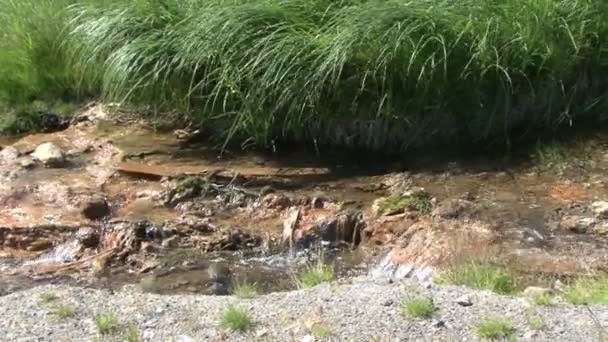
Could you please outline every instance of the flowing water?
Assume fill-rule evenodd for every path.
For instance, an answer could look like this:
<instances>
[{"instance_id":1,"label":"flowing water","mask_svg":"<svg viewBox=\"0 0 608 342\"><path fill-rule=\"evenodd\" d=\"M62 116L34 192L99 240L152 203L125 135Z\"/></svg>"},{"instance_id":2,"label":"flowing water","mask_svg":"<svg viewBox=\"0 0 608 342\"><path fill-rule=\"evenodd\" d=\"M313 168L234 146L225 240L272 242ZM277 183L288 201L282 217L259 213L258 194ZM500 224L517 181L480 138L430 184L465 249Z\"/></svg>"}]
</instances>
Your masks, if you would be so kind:
<instances>
[{"instance_id":1,"label":"flowing water","mask_svg":"<svg viewBox=\"0 0 608 342\"><path fill-rule=\"evenodd\" d=\"M294 274L320 259L334 266L339 279L365 273L391 273L391 261L384 255L394 247L401 245L407 215L376 219L370 212L374 200L390 194L405 183L426 189L436 204L456 198L475 203L474 215L457 222L463 225L481 222L491 233L491 243L479 242L480 249L519 270L528 283L543 282L539 274L551 278L604 268L608 239L604 233L578 232L559 228L559 222L566 215L589 215L591 201L606 199L608 161L604 156L606 137L598 136L581 151L579 146L568 147L574 157L545 164L528 162L507 165L490 160L441 163L437 166L369 165L323 162L314 156L298 153L277 157L251 153L228 153L219 159L217 152L205 146L183 146L170 134L154 132L141 126L119 127L105 125L96 127L72 127L63 132L27 136L17 141L0 139L0 144L13 144L24 156L42 142L53 141L69 154L69 162L62 168L33 167L9 176L14 166L4 165L4 181L0 186L6 193L0 213L0 234L7 242L10 236L16 236L19 243L5 242L0 249L0 285L5 292L45 282L64 282L88 286L119 286L126 283L137 283L146 291L161 293L226 293L237 283L243 281L256 283L260 292L288 290L295 288ZM265 187L271 187L273 192L293 199L323 199L327 206L301 208L304 224L329 218L342 210L358 210L364 213L372 238L357 247L297 249L255 247L210 251L196 246L162 247L154 241L147 245L142 261L128 258L122 264L116 263L102 275L90 276L87 268L69 272L41 272L36 267L51 264L59 268L94 256L95 251L81 248L73 237L78 229L85 226L104 231L121 221L140 222L164 227L194 213L218 230L200 239L214 239L229 230L275 242L281 239L288 210L260 206L262 195L256 195ZM225 173L230 185L234 182L247 191L231 197L224 207L201 208L195 200L175 207L159 204L159 194L166 190L167 180L182 175L204 174L211 171ZM111 204L111 218L95 223L82 217L79 205L92 194L103 194ZM399 271L406 276L416 267L426 279L442 264L438 262L421 265L410 263ZM473 241L459 247L458 241L432 235L440 241L448 241L449 247L473 255L481 251L467 249ZM423 254L430 259L446 251L425 243ZM40 238L53 244L51 249L31 247L41 245ZM227 277L230 281L216 280L218 271ZM288 208L299 208L300 202L293 200ZM428 232L437 232L433 222Z\"/></svg>"}]
</instances>

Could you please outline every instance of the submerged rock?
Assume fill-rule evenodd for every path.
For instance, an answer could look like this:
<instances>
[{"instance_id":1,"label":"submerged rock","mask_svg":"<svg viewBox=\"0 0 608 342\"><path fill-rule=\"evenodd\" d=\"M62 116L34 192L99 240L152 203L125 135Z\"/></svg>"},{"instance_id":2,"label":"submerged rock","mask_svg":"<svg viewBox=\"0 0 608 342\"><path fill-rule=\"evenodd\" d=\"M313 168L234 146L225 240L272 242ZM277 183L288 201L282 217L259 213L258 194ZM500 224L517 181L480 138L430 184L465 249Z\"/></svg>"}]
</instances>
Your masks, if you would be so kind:
<instances>
[{"instance_id":1,"label":"submerged rock","mask_svg":"<svg viewBox=\"0 0 608 342\"><path fill-rule=\"evenodd\" d=\"M45 165L49 167L62 167L65 162L65 155L64 151L52 142L48 142L38 146L32 154L32 158L33 157L41 161Z\"/></svg>"},{"instance_id":2,"label":"submerged rock","mask_svg":"<svg viewBox=\"0 0 608 342\"><path fill-rule=\"evenodd\" d=\"M110 208L108 204L104 198L94 196L83 203L81 213L87 218L91 220L97 220L110 215Z\"/></svg>"},{"instance_id":3,"label":"submerged rock","mask_svg":"<svg viewBox=\"0 0 608 342\"><path fill-rule=\"evenodd\" d=\"M472 207L472 203L469 201L461 199L450 199L439 203L436 208L432 212L432 216L443 219L456 219L469 213Z\"/></svg>"}]
</instances>

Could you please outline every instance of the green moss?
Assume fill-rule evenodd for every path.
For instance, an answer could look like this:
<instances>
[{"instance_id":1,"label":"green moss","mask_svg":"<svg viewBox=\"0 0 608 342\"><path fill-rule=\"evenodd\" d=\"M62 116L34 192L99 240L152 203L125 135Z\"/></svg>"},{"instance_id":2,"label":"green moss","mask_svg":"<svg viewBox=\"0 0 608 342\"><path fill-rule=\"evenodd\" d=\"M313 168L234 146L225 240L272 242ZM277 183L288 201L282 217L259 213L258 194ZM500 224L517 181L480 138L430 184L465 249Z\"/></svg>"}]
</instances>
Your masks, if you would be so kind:
<instances>
[{"instance_id":1,"label":"green moss","mask_svg":"<svg viewBox=\"0 0 608 342\"><path fill-rule=\"evenodd\" d=\"M399 196L392 196L385 199L380 203L378 214L391 214L400 213L409 210L415 210L422 213L428 213L431 211L432 207L430 195L424 191L415 191L410 194Z\"/></svg>"}]
</instances>

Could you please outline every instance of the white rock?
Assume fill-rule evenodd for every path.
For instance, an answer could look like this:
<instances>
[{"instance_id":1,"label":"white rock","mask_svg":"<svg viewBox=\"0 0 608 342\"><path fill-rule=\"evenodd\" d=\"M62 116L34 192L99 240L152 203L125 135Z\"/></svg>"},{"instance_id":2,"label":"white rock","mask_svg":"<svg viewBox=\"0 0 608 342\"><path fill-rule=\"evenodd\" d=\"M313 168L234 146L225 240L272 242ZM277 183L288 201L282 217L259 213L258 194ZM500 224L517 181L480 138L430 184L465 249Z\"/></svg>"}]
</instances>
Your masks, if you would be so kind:
<instances>
[{"instance_id":1,"label":"white rock","mask_svg":"<svg viewBox=\"0 0 608 342\"><path fill-rule=\"evenodd\" d=\"M39 160L44 164L48 166L53 166L58 167L62 165L65 161L65 155L62 149L53 143L48 142L38 146L32 154L32 157Z\"/></svg>"},{"instance_id":2,"label":"white rock","mask_svg":"<svg viewBox=\"0 0 608 342\"><path fill-rule=\"evenodd\" d=\"M263 328L256 331L256 337L258 337L258 338L266 336L268 333L268 329Z\"/></svg>"},{"instance_id":3,"label":"white rock","mask_svg":"<svg viewBox=\"0 0 608 342\"><path fill-rule=\"evenodd\" d=\"M314 342L315 340L313 336L311 335L306 335L299 341L302 342Z\"/></svg>"},{"instance_id":4,"label":"white rock","mask_svg":"<svg viewBox=\"0 0 608 342\"><path fill-rule=\"evenodd\" d=\"M195 342L195 340L191 337L187 335L178 335L175 340L177 342Z\"/></svg>"},{"instance_id":5,"label":"white rock","mask_svg":"<svg viewBox=\"0 0 608 342\"><path fill-rule=\"evenodd\" d=\"M460 305L463 306L469 306L473 305L472 300L470 296L465 294L455 299L455 302Z\"/></svg>"},{"instance_id":6,"label":"white rock","mask_svg":"<svg viewBox=\"0 0 608 342\"><path fill-rule=\"evenodd\" d=\"M604 201L597 201L592 203L591 207L596 216L600 218L607 219L608 217L608 202Z\"/></svg>"}]
</instances>

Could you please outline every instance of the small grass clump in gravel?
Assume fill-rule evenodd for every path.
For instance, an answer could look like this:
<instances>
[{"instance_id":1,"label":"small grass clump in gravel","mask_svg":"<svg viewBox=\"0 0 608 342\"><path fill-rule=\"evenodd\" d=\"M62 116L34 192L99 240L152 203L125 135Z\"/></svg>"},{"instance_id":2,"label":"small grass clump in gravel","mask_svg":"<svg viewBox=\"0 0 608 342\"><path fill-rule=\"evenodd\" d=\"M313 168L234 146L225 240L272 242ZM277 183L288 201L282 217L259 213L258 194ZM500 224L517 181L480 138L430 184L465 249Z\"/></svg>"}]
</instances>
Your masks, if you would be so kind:
<instances>
[{"instance_id":1,"label":"small grass clump in gravel","mask_svg":"<svg viewBox=\"0 0 608 342\"><path fill-rule=\"evenodd\" d=\"M249 329L253 324L249 311L243 308L231 305L222 311L220 320L220 324L225 328L234 331L245 331Z\"/></svg>"},{"instance_id":2,"label":"small grass clump in gravel","mask_svg":"<svg viewBox=\"0 0 608 342\"><path fill-rule=\"evenodd\" d=\"M479 321L476 325L475 333L479 338L491 340L501 338L507 338L511 336L515 331L512 325L511 321L503 318L487 318Z\"/></svg>"},{"instance_id":3,"label":"small grass clump in gravel","mask_svg":"<svg viewBox=\"0 0 608 342\"><path fill-rule=\"evenodd\" d=\"M110 312L105 313L101 314L95 318L95 323L97 331L100 335L106 335L111 334L119 330L120 325L118 318L114 314Z\"/></svg>"},{"instance_id":4,"label":"small grass clump in gravel","mask_svg":"<svg viewBox=\"0 0 608 342\"><path fill-rule=\"evenodd\" d=\"M327 324L321 323L316 323L311 326L309 330L312 335L317 338L321 339L328 338L334 335L334 331Z\"/></svg>"},{"instance_id":5,"label":"small grass clump in gravel","mask_svg":"<svg viewBox=\"0 0 608 342\"><path fill-rule=\"evenodd\" d=\"M426 297L422 296L415 296L405 301L402 305L402 314L407 318L429 318L432 316L436 309L431 298Z\"/></svg>"},{"instance_id":6,"label":"small grass clump in gravel","mask_svg":"<svg viewBox=\"0 0 608 342\"><path fill-rule=\"evenodd\" d=\"M542 294L531 297L532 301L535 305L545 306L549 306L554 305L554 297L550 294Z\"/></svg>"},{"instance_id":7,"label":"small grass clump in gravel","mask_svg":"<svg viewBox=\"0 0 608 342\"><path fill-rule=\"evenodd\" d=\"M538 311L533 308L532 308L528 311L527 316L527 318L528 324L531 329L536 331L541 330L545 327L545 322L538 312Z\"/></svg>"},{"instance_id":8,"label":"small grass clump in gravel","mask_svg":"<svg viewBox=\"0 0 608 342\"><path fill-rule=\"evenodd\" d=\"M516 292L515 280L513 274L505 267L488 263L470 262L465 264L455 267L440 275L438 282L446 284L460 285L478 289L490 290L499 294L512 294Z\"/></svg>"},{"instance_id":9,"label":"small grass clump in gravel","mask_svg":"<svg viewBox=\"0 0 608 342\"><path fill-rule=\"evenodd\" d=\"M45 292L41 294L40 295L40 300L44 303L49 303L55 301L59 298L55 293L51 292Z\"/></svg>"},{"instance_id":10,"label":"small grass clump in gravel","mask_svg":"<svg viewBox=\"0 0 608 342\"><path fill-rule=\"evenodd\" d=\"M130 324L126 326L122 336L122 341L125 342L138 342L141 340L140 337L140 333L139 329L136 325L132 324Z\"/></svg>"},{"instance_id":11,"label":"small grass clump in gravel","mask_svg":"<svg viewBox=\"0 0 608 342\"><path fill-rule=\"evenodd\" d=\"M608 304L608 276L604 275L598 278L580 278L570 285L565 291L563 295L567 301L573 304Z\"/></svg>"},{"instance_id":12,"label":"small grass clump in gravel","mask_svg":"<svg viewBox=\"0 0 608 342\"><path fill-rule=\"evenodd\" d=\"M255 283L251 283L244 281L240 282L238 282L233 289L233 294L237 297L243 299L249 299L254 297L258 294L256 285Z\"/></svg>"},{"instance_id":13,"label":"small grass clump in gravel","mask_svg":"<svg viewBox=\"0 0 608 342\"><path fill-rule=\"evenodd\" d=\"M69 305L65 304L60 304L53 307L50 312L51 314L59 319L65 319L73 317L75 314L75 308Z\"/></svg>"},{"instance_id":14,"label":"small grass clump in gravel","mask_svg":"<svg viewBox=\"0 0 608 342\"><path fill-rule=\"evenodd\" d=\"M333 267L324 264L320 262L318 264L312 265L307 266L304 270L300 271L295 277L295 281L298 288L308 288L313 287L324 282L330 281L334 279L335 275Z\"/></svg>"}]
</instances>

